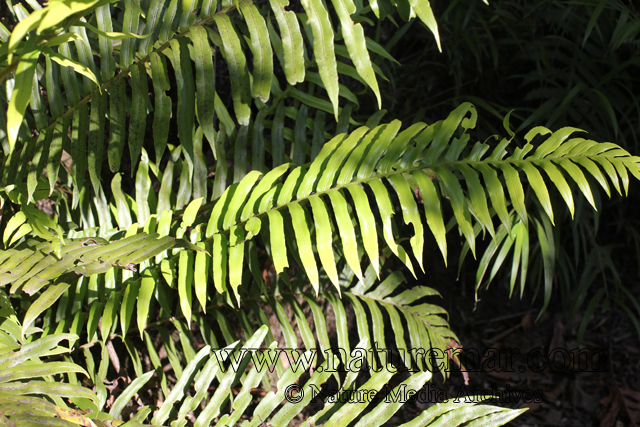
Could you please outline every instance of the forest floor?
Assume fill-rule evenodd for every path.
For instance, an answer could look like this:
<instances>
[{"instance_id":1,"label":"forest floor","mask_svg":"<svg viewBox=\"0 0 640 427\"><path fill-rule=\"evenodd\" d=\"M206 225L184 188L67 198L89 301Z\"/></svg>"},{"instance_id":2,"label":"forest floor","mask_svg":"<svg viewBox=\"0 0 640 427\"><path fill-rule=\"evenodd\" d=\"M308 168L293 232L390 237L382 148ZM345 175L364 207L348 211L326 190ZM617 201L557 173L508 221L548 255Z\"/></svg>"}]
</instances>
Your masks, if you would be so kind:
<instances>
[{"instance_id":1,"label":"forest floor","mask_svg":"<svg viewBox=\"0 0 640 427\"><path fill-rule=\"evenodd\" d=\"M479 368L469 374L469 395L483 389L502 390L504 402L500 406L530 409L508 425L519 426L576 426L631 427L640 426L640 327L614 302L607 308L604 297L596 307L584 332L582 344L577 344L581 321L593 295L604 286L607 296L621 298L637 319L639 314L636 301L640 301L640 266L631 235L636 235L635 218L640 218L640 200L633 196L621 203L625 210L619 217L607 214L616 211L604 209L598 241L608 252L616 268L620 283L635 299L621 293L611 282L604 284L601 276L596 277L575 317L570 319L570 307L576 296L571 294L564 306L556 289L547 310L536 323L542 301L540 295L532 305L530 293L522 299L508 296L509 291L496 280L489 289L482 292L476 304L473 294L464 295L465 289L474 289L470 284L457 283L439 290L443 297L442 301L450 316L451 329L456 333L465 351L471 353L475 350L484 357L480 362L471 359L466 368ZM436 385L446 391L448 396L456 396L464 384L464 377L459 373L452 372L450 378L443 382L441 376L434 376ZM587 354L591 359L591 366L584 366ZM582 349L582 357L572 359L569 354L577 355ZM631 218L627 224L617 218ZM501 355L501 368L495 363ZM533 290L535 283L528 283L529 290ZM578 288L577 279L570 292ZM609 281L613 275L607 271ZM545 360L546 366L539 365Z\"/></svg>"},{"instance_id":2,"label":"forest floor","mask_svg":"<svg viewBox=\"0 0 640 427\"><path fill-rule=\"evenodd\" d=\"M572 320L554 303L537 323L538 309L531 309L530 302L509 297L504 289L493 289L473 308L473 298L456 298L455 307L449 307L452 330L456 332L464 347L462 352L481 354L481 361L470 359L467 367L470 371L469 385L465 389L463 376L455 371L444 383L441 376L435 376L435 383L451 397L460 394L477 394L486 388L501 396L500 406L530 409L508 425L519 426L581 426L624 427L640 425L640 343L636 329L625 313L615 307L604 314L596 309L586 330L580 348L577 344L580 316ZM634 297L639 298L639 288L635 285Z\"/></svg>"}]
</instances>

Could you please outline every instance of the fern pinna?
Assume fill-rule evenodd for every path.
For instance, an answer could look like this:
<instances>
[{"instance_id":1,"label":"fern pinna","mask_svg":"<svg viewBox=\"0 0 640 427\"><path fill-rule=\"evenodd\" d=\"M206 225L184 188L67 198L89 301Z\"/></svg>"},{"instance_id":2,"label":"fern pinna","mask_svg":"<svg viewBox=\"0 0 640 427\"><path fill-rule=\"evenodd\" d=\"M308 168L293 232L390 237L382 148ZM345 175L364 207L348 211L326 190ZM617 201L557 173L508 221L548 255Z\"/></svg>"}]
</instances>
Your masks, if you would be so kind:
<instances>
[{"instance_id":1,"label":"fern pinna","mask_svg":"<svg viewBox=\"0 0 640 427\"><path fill-rule=\"evenodd\" d=\"M495 143L470 142L478 113L466 102L436 123L381 123L385 110L377 111L363 126L351 115L360 102L353 85L371 89L380 108L382 97L377 78L386 79L376 61L395 61L382 46L366 35L362 24L398 15L407 22L416 16L432 31L440 48L436 22L428 1L332 1L306 0L298 7L276 0L266 3L162 0L109 2L52 0L45 8L33 1L9 6L16 25L10 30L0 23L2 156L1 187L3 249L0 263L0 424L111 425L140 425L287 425L313 400L313 393L287 393L293 383L307 391L331 380L339 384L339 394L422 389L436 371L449 374L424 354L447 353L459 342L429 286L406 289L405 274L385 261L395 255L412 275L424 269L425 233L431 232L446 264L448 231L458 229L475 257L478 233L486 232L492 241L481 259L480 281L497 251L491 278L512 250L511 290L526 277L530 230L534 228L544 257L546 305L550 299L553 274L553 195L557 191L573 215L575 188L595 207L591 182L626 193L630 174L638 178L638 159L617 146L571 136L579 130L535 128L525 136L525 145L513 148L512 137ZM449 424L503 425L523 411L475 404L492 396L478 396L465 402L440 402L405 422L406 426ZM327 398L323 407L303 421L304 425L385 425L406 401L380 398L376 403ZM399 386L388 386L397 368L383 351L371 360L373 372L330 373L326 366L353 363L358 353L382 347L410 353ZM306 349L297 357L314 359L308 372L276 359L272 370L258 370L247 349ZM126 365L136 373L116 399L104 385ZM142 393L162 395L157 406L146 404L123 414ZM347 311L355 313L355 328L348 328ZM259 399L251 393L257 386L269 391ZM412 234L400 233L400 218ZM330 10L334 10L340 24L333 25Z\"/></svg>"}]
</instances>

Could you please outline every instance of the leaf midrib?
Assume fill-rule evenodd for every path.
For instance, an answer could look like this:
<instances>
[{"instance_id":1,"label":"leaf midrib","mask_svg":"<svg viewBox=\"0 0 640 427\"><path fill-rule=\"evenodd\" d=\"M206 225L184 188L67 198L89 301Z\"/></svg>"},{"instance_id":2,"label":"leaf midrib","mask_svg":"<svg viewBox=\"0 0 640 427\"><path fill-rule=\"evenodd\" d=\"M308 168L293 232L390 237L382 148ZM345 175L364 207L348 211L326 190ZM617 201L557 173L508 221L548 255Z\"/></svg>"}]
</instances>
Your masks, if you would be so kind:
<instances>
[{"instance_id":1,"label":"leaf midrib","mask_svg":"<svg viewBox=\"0 0 640 427\"><path fill-rule=\"evenodd\" d=\"M240 221L231 225L230 227L243 225L253 217L260 218L266 216L269 211L280 210L289 206L295 203L300 203L309 200L310 197L315 196L321 197L335 191L339 191L352 186L360 185L373 180L380 180L395 175L407 173L418 170L430 169L439 166L471 165L480 164L488 165L503 164L515 165L518 163L536 163L556 161L568 159L571 160L585 158L592 160L600 156L605 157L606 151L595 155L584 155L555 157L535 158L493 160L483 161L469 160L449 161L417 166L385 173L377 174L371 177L353 180L346 184L340 184L326 190L317 192L312 192L307 196L294 200L284 204L271 207L265 211L251 216L244 221ZM230 228L221 228L212 234L219 234L228 232ZM212 237L204 241L212 241ZM629 156L617 156L624 158ZM215 202L211 206L215 206Z\"/></svg>"}]
</instances>

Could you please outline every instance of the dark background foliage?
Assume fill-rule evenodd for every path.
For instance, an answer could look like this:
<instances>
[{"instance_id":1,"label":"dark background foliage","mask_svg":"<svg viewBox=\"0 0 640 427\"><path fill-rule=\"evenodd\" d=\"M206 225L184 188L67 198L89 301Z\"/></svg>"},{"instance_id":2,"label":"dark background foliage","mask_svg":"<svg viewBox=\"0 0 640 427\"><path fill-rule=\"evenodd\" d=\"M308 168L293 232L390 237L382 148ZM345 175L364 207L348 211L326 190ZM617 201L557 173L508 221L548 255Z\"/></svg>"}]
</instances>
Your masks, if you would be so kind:
<instances>
[{"instance_id":1,"label":"dark background foliage","mask_svg":"<svg viewBox=\"0 0 640 427\"><path fill-rule=\"evenodd\" d=\"M637 3L626 1L600 1L494 0L487 5L471 0L432 3L438 19L443 49L441 54L429 34L409 29L418 22L400 23L401 32L392 31L393 24L387 21L377 29L381 42L403 66L382 67L390 81L383 95L389 118L433 121L464 100L477 104L481 118L477 130L479 140L504 131L502 119L511 109L510 125L522 145L525 130L536 124L556 129L568 125L587 131L590 139L614 142L637 154L640 129L640 16ZM638 311L640 255L638 233L638 200L633 183L627 200L599 199L601 216L582 200L582 209L577 209L574 223L566 211L562 221L556 221L557 258L554 293L547 313L534 323L542 302L542 267L532 268L524 298L508 297L507 273L489 289L483 281L477 303L472 300L476 281L473 263L467 263L457 277L455 269L458 253L451 253L448 271L437 257L419 283L438 284L454 327L466 347L483 349L496 347L528 349L581 346L611 350L607 374L556 375L548 372L513 377L484 373L472 375L471 383L479 387L493 385L545 390L545 401L513 422L518 425L613 425L616 420L628 426L640 422L638 407L638 374L639 338ZM462 384L462 376L453 377L451 383L440 385L451 394ZM358 111L364 118L374 112L373 98ZM581 325L586 330L582 344L576 340ZM604 287L605 297L594 302L593 296ZM533 259L540 255L533 250Z\"/></svg>"}]
</instances>

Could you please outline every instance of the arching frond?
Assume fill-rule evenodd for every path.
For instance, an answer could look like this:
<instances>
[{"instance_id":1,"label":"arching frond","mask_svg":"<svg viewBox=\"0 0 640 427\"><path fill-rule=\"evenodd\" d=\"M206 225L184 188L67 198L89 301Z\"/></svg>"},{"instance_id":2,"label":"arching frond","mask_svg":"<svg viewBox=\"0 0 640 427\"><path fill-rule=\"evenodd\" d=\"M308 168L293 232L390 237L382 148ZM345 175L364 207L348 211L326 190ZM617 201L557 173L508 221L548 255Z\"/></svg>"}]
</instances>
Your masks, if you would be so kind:
<instances>
[{"instance_id":1,"label":"arching frond","mask_svg":"<svg viewBox=\"0 0 640 427\"><path fill-rule=\"evenodd\" d=\"M353 248L362 247L377 272L379 245L376 223L381 225L384 243L412 270L412 262L405 250L394 240L391 197L397 198L401 206L404 222L413 226L414 234L410 241L412 252L418 264L422 264L424 222L418 208L418 204L423 204L428 227L435 237L446 262L447 251L441 199L445 196L449 199L458 227L475 255L474 222L495 237L494 214L507 231L513 226L512 210L527 224L524 183L528 182L546 216L553 222L553 209L549 193L549 185L559 191L570 210L574 209L573 194L566 177L575 183L582 194L593 204L592 191L584 172L592 177L609 193L608 178L619 193L628 191L629 174L639 177L638 161L616 145L568 137L578 129L563 129L554 133L540 127L527 133L525 145L509 154L506 149L510 142L505 139L492 149L487 143L469 144L470 135L466 131L475 125L476 114L472 104L463 104L446 119L429 126L417 124L398 134L401 124L397 121L370 129L362 127L347 135L340 135L329 141L311 164L292 168L283 183L276 180L286 172L286 167L273 170L262 178L259 172L253 171L237 184L228 188L212 209L207 225L206 236L216 244L228 246L228 250L214 253L214 273L228 263L230 278L242 268L241 258L225 259L225 253L243 254L238 247L259 232L270 244L271 255L278 274L289 265L289 251L299 258L316 292L320 286L317 266L322 266L334 286L339 287L335 270L333 242L337 240L345 253L353 253ZM354 272L362 271L358 261L347 256L346 260ZM536 147L532 143L534 136L552 134ZM230 281L230 285L235 293L240 281ZM312 249L313 242L318 250L319 264ZM262 224L267 219L268 227Z\"/></svg>"},{"instance_id":2,"label":"arching frond","mask_svg":"<svg viewBox=\"0 0 640 427\"><path fill-rule=\"evenodd\" d=\"M386 345L410 351L448 351L458 340L449 328L441 307L424 301L438 292L426 286L409 290L400 286L405 277L399 272L383 273L381 251L395 254L413 273L416 261L422 269L424 230L430 229L446 261L447 245L443 203L451 205L454 219L473 253L476 236L484 229L493 239L487 253L494 253L501 247L498 258L503 260L512 245L518 254L512 268L525 267L531 224L540 236L547 234L554 218L549 189L557 190L571 211L575 208L568 176L588 201L594 198L587 176L593 177L608 193L610 181L619 193L628 191L629 175L638 176L638 160L613 144L570 138L575 129L563 129L554 133L538 127L526 136L526 144L511 151L507 139L492 147L487 143L470 144L469 130L475 126L476 114L472 104L463 104L444 120L428 125L419 122L402 131L400 122L356 128L351 134L339 134L323 144L312 162L299 166L283 163L263 175L258 169L243 174L212 203L205 203L202 197L190 202L182 214L173 216L174 199L186 198L182 185L175 193L170 186L174 166L182 176L190 165L178 157L182 147L172 148L172 160L163 173L141 152L146 168L140 168L137 179L144 184L151 169L162 182L157 201L145 200L143 191L134 206L121 191L117 175L112 184L113 203L102 215L129 229L126 239L108 241L86 236L51 250L52 243L23 243L5 253L6 282L15 291L37 277L38 298L23 320L23 331L42 313L49 313L42 325L46 335L54 331L79 333L86 329L88 342L101 343L105 362L107 345L119 330L134 361L138 358L128 336L135 317L138 335L147 342L148 316L159 303L161 319L171 319L178 309L183 319L171 322L186 336L193 323L209 331L202 313L215 316L228 346L237 340L220 307L234 302L250 305L251 310L239 316L245 337L253 336L268 319L254 298L263 294L276 316L287 348L319 348L324 352L332 349L325 316L315 298L325 297L335 315L336 344L350 355L355 341L368 352ZM186 346L184 365L162 320L157 327L174 370L193 375L207 359L207 352L197 353L193 344ZM256 241L259 235L275 268L275 293L266 288ZM201 415L203 425L219 415L226 397L220 394ZM5 232L5 242L18 241L22 224L30 225L28 211ZM397 236L396 212L414 230L406 245ZM48 262L56 272L70 271L72 282L37 274ZM432 369L429 359L413 353L404 362L419 369ZM346 302L356 317L357 335L346 329ZM61 231L54 220L41 230L41 240ZM170 391L161 373L166 399L182 400L183 391ZM292 309L302 341L297 338L283 307ZM278 396L255 409L273 411L282 399ZM7 266L25 254L31 255L20 263L21 277ZM526 195L530 187L540 206L532 211ZM249 138L247 127L231 132L232 138ZM179 412L184 417L197 403L185 401ZM310 306L313 322L302 316L301 303ZM383 354L370 363L383 367L389 362ZM395 343L386 343L388 327L394 330ZM166 408L154 416L159 424L167 417ZM369 381L382 385L390 378L374 376ZM195 134L195 146L200 147L204 131ZM23 189L17 188L13 198L27 198ZM219 348L212 333L208 335L211 348ZM179 390L192 382L185 379L172 389ZM282 365L277 375L291 381ZM140 273L125 268L140 262ZM228 372L220 381L237 382ZM305 293L308 279L316 295ZM533 140L540 134L550 134L541 143ZM146 216L144 227L133 221ZM357 414L357 407L349 407L348 414ZM293 292L280 289L287 282ZM145 374L136 362L138 376ZM349 385L355 378L340 379ZM95 228L93 236L105 231Z\"/></svg>"},{"instance_id":3,"label":"arching frond","mask_svg":"<svg viewBox=\"0 0 640 427\"><path fill-rule=\"evenodd\" d=\"M54 1L30 14L26 10L16 15L21 19L0 54L9 64L0 77L2 81L14 73L15 79L4 97L8 143L5 156L19 157L21 152L40 153L39 163L47 167L52 191L59 172L63 146L67 145L67 134L73 141L71 155L74 160L72 178L75 189L73 207L77 205L87 169L95 192L99 193L103 162L114 174L120 170L123 156L128 150L131 165L136 165L141 152L148 115L153 111L154 141L158 162L167 146L171 117L175 115L182 156L189 165L189 176L193 176L196 153L193 138L194 125L201 125L204 136L212 146L216 144L215 116L222 119L216 112L215 68L212 57L218 49L227 64L235 117L240 126L249 126L253 98L260 106L280 91L274 75L274 48L291 90L290 95L333 114L337 122L340 113L339 96L345 96L357 104L357 99L338 79L339 74L351 76L372 89L381 107L381 98L376 76L380 71L370 59L372 53L390 58L383 48L365 35L361 24L354 22L365 6L350 0L334 2L344 45L336 42L336 32L325 3L311 0L302 3L303 13L296 15L283 0L257 6L248 1L223 3L218 11L213 1L204 3L188 2L181 7L174 1L166 7L162 1L149 2L145 11L133 0L117 4L94 1L77 1L71 9L63 1ZM439 43L437 26L428 2L403 5L406 20L417 15L431 30ZM314 82L326 91L329 102L290 87L305 81ZM31 124L35 120L36 137L18 136L23 123ZM396 8L390 2L381 10L373 1L370 6L380 19ZM176 89L178 106L173 111L167 91ZM39 88L45 88L50 107L48 113ZM17 170L29 168L18 158L12 158ZM102 59L98 68L90 49L95 49ZM30 184L27 197L31 201L35 186ZM353 66L341 62L340 56L352 60ZM109 142L105 152L102 142L106 136ZM308 55L305 49L305 38L311 48ZM151 85L153 89L153 102L148 98ZM45 58L46 68L39 62L41 55ZM317 67L317 73L310 71L308 67ZM106 129L105 114L110 118Z\"/></svg>"},{"instance_id":4,"label":"arching frond","mask_svg":"<svg viewBox=\"0 0 640 427\"><path fill-rule=\"evenodd\" d=\"M275 302L279 325L284 336L286 348L274 341L267 347L262 346L264 340L274 340L268 326L253 327L252 316L241 315L245 341L240 347L237 332L223 315L213 313L224 338L221 342L212 331L213 322L201 313L194 315L199 330L189 330L185 322L175 319L154 325L162 338L162 345L177 381L168 389L164 366L147 332L143 334L154 370L144 373L137 348L128 337L123 339L137 376L111 405L108 415L104 412L106 395L102 393L105 362L112 363L119 369L118 355L107 351L116 335L96 344L102 345L101 359L96 360L88 348L83 349L87 362L88 372L75 363L59 362L31 365L27 368L20 364L24 359L52 352L69 352L66 348L56 347L61 340L77 340L79 336L71 334L44 335L27 345L20 346L20 324L3 312L2 346L0 350L0 393L5 417L14 423L24 419L62 423L60 419L76 424L100 425L98 420L119 419L127 402L149 382L153 374L158 374L164 393L164 403L151 420L151 425L165 425L171 415L174 424L184 425L188 413L195 416L194 425L234 425L244 419L243 425L261 425L267 418L272 426L285 426L310 403L326 399L325 408L306 422L345 426L357 418L372 400L376 405L357 425L383 425L413 393L420 390L431 377L431 372L399 371L385 356L378 360L370 356L368 327L361 324L366 317L356 299L384 300L384 294L392 290L387 279L373 292L363 295L358 294L359 283L349 294L358 318L358 331L366 331L353 350L349 345L349 337L344 325L344 308L339 299L330 299L336 317L338 350L334 354L330 346L324 317L314 298L305 296L313 312L316 334L320 344L318 348L305 317L295 297L276 298L292 308L306 348L305 352L286 350L298 347L297 340L281 303ZM449 419L448 424L457 425L481 417L492 417L493 422L508 421L520 412L484 405L462 409L486 399L480 396L469 396L461 403L455 401L455 411L450 415L442 404L414 419L409 425L427 425ZM84 374L97 386L96 394L78 385L34 380L21 384L17 380L63 375L74 381L76 373ZM338 395L322 386L332 377L337 377L339 366L348 367L349 373L339 385ZM251 391L261 387L271 388L270 381L276 387L264 396L256 407L251 405L254 398ZM92 408L89 414L69 409L62 400L63 396L73 396L72 401L82 408ZM356 386L356 381L371 363L375 373L361 387ZM380 339L382 323L374 320L381 315L371 311L374 319L373 339ZM387 302L404 310L406 301L406 292ZM152 409L144 406L131 422L141 423ZM393 388L387 384L396 375L405 380ZM31 395L45 394L53 398L54 404ZM309 379L303 384L299 377L309 371ZM179 340L169 329L181 331ZM258 305L253 305L256 314L261 311ZM13 395L5 395L3 390L11 390ZM392 321L398 336L397 321ZM28 328L28 335L35 333L33 328ZM366 301L370 310L375 306Z\"/></svg>"}]
</instances>

